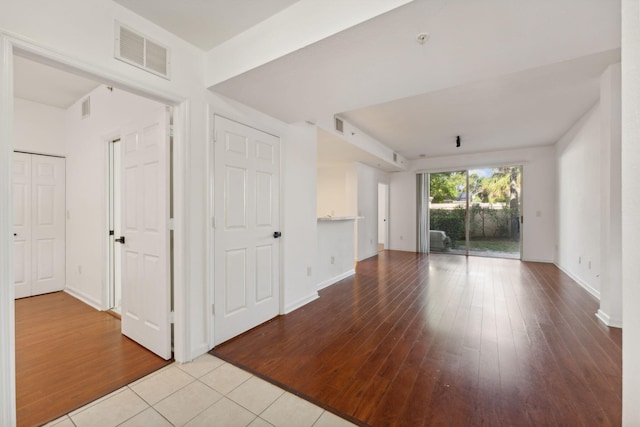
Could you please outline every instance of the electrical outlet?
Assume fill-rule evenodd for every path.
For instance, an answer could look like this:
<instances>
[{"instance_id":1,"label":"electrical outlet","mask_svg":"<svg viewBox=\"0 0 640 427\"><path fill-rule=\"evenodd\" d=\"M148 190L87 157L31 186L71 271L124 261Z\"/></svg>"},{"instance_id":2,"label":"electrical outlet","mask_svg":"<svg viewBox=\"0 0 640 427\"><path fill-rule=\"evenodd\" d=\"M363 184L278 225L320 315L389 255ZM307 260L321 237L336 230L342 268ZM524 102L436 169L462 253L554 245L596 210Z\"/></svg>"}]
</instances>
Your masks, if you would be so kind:
<instances>
[{"instance_id":1,"label":"electrical outlet","mask_svg":"<svg viewBox=\"0 0 640 427\"><path fill-rule=\"evenodd\" d=\"M333 256L331 256L331 263L332 265L335 264L335 257Z\"/></svg>"},{"instance_id":2,"label":"electrical outlet","mask_svg":"<svg viewBox=\"0 0 640 427\"><path fill-rule=\"evenodd\" d=\"M591 267L591 261L589 261L588 264L588 268L590 271Z\"/></svg>"},{"instance_id":3,"label":"electrical outlet","mask_svg":"<svg viewBox=\"0 0 640 427\"><path fill-rule=\"evenodd\" d=\"M579 256L578 263L581 264L581 256Z\"/></svg>"}]
</instances>

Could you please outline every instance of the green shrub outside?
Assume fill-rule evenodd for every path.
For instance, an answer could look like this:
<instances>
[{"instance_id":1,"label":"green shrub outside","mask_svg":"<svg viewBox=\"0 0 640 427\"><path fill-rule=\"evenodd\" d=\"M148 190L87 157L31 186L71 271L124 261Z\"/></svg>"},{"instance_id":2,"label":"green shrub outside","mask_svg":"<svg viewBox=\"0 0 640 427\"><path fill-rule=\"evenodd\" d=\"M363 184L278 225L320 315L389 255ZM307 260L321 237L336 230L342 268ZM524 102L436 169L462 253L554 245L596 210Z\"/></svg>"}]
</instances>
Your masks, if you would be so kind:
<instances>
[{"instance_id":1,"label":"green shrub outside","mask_svg":"<svg viewBox=\"0 0 640 427\"><path fill-rule=\"evenodd\" d=\"M455 246L456 241L465 240L465 209L462 207L457 207L453 209L430 209L430 230L443 230L452 241L452 244Z\"/></svg>"}]
</instances>

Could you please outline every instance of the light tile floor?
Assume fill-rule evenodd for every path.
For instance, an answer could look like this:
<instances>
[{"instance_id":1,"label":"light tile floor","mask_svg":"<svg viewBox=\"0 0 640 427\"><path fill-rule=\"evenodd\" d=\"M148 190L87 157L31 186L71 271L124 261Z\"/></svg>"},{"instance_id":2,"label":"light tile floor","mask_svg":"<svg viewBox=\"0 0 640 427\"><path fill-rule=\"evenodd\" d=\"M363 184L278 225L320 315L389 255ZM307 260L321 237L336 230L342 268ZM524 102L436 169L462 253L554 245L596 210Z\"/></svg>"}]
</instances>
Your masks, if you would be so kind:
<instances>
[{"instance_id":1,"label":"light tile floor","mask_svg":"<svg viewBox=\"0 0 640 427\"><path fill-rule=\"evenodd\" d=\"M48 424L47 427L109 427L122 426L133 427L196 426L307 427L345 427L353 424L304 400L211 355L205 354L191 363L170 365Z\"/></svg>"}]
</instances>

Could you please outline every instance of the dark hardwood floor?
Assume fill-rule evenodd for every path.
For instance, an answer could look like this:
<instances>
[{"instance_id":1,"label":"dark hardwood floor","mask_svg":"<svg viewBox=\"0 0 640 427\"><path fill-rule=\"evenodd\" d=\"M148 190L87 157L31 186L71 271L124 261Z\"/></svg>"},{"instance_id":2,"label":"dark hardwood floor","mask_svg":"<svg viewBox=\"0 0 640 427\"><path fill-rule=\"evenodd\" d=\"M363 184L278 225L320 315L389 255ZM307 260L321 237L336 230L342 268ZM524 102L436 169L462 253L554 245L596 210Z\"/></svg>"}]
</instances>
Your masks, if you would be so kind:
<instances>
[{"instance_id":1,"label":"dark hardwood floor","mask_svg":"<svg viewBox=\"0 0 640 427\"><path fill-rule=\"evenodd\" d=\"M321 298L288 315L281 316L215 348L213 354L259 375L361 425L389 426L449 425L454 426L610 426L621 425L621 330L607 328L596 319L597 301L552 264L522 262L513 260L386 251L358 264L356 276L342 281L320 292Z\"/></svg>"},{"instance_id":2,"label":"dark hardwood floor","mask_svg":"<svg viewBox=\"0 0 640 427\"><path fill-rule=\"evenodd\" d=\"M16 300L16 362L17 418L18 426L36 426L57 418L146 375L169 363L120 334L120 320L104 312L98 311L65 293L59 292Z\"/></svg>"}]
</instances>

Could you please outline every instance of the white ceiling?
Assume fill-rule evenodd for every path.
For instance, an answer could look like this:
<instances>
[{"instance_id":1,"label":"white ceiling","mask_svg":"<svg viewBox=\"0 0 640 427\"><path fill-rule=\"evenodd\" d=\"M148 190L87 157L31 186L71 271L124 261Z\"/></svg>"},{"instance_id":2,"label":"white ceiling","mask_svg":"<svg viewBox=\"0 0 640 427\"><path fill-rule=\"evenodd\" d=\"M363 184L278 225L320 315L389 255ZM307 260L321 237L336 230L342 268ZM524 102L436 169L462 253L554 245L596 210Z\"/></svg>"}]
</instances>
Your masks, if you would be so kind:
<instances>
[{"instance_id":1,"label":"white ceiling","mask_svg":"<svg viewBox=\"0 0 640 427\"><path fill-rule=\"evenodd\" d=\"M406 5L221 83L211 89L286 122L315 121L337 114L407 158L427 157L553 144L599 97L598 78L608 65L620 61L620 0L580 0L532 1L528 0L416 0ZM234 36L294 3L289 0L114 0L205 50ZM16 96L65 108L99 84L47 66L16 58ZM376 161L336 141L320 137L319 162L324 164L342 159L358 160L371 164ZM423 46L415 41L419 32L429 32L429 40ZM462 137L462 147L456 150L454 142L457 135Z\"/></svg>"},{"instance_id":2,"label":"white ceiling","mask_svg":"<svg viewBox=\"0 0 640 427\"><path fill-rule=\"evenodd\" d=\"M113 0L116 2L171 32L205 51L209 50L297 2L298 0L151 0Z\"/></svg>"},{"instance_id":3,"label":"white ceiling","mask_svg":"<svg viewBox=\"0 0 640 427\"><path fill-rule=\"evenodd\" d=\"M429 157L437 157L455 154L510 149L552 144L558 141L574 123L599 100L599 78L608 65L620 61L620 50L616 49L568 61L406 98L342 113L342 117L373 137L385 142L389 147L410 159L416 159L423 155ZM461 136L461 148L455 148L456 136Z\"/></svg>"},{"instance_id":4,"label":"white ceiling","mask_svg":"<svg viewBox=\"0 0 640 427\"><path fill-rule=\"evenodd\" d=\"M59 108L66 109L96 88L100 83L87 79L78 76L16 55L14 59L14 96L31 101Z\"/></svg>"},{"instance_id":5,"label":"white ceiling","mask_svg":"<svg viewBox=\"0 0 640 427\"><path fill-rule=\"evenodd\" d=\"M310 121L338 114L407 158L415 158L422 154L431 157L450 154L552 144L598 100L598 78L607 65L620 61L620 1L582 0L534 1L520 0L416 0L406 5L214 86L213 90L287 122ZM416 43L416 35L428 31L430 38L425 44ZM451 150L456 134L463 137L461 150Z\"/></svg>"}]
</instances>

